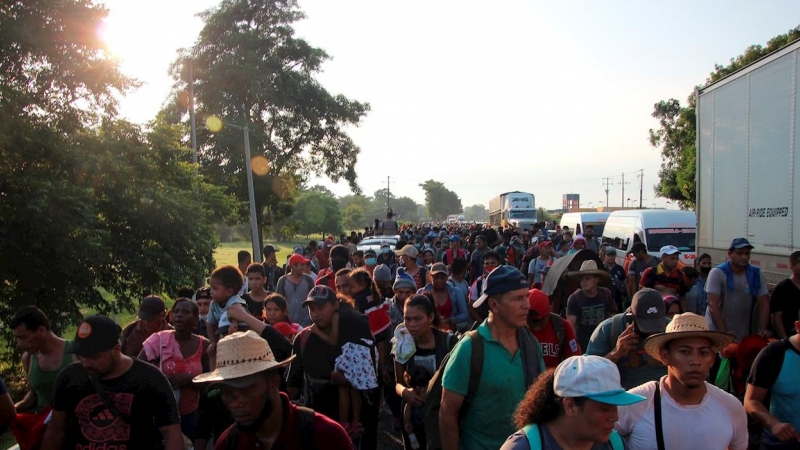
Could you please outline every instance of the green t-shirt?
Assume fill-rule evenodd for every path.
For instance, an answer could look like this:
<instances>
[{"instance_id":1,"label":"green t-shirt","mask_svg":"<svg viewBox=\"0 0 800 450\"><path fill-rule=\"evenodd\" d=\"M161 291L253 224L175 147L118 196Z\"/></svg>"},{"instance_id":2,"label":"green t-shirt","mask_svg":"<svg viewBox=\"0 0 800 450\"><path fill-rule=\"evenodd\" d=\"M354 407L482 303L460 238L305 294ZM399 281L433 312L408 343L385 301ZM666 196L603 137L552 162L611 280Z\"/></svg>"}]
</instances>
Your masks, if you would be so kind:
<instances>
[{"instance_id":1,"label":"green t-shirt","mask_svg":"<svg viewBox=\"0 0 800 450\"><path fill-rule=\"evenodd\" d=\"M460 448L466 450L495 450L501 447L507 438L516 431L512 418L513 413L525 394L527 389L525 382L522 353L519 348L512 356L501 343L494 340L488 327L488 321L484 321L477 329L484 342L484 361L479 385L474 398L466 414L460 433ZM468 391L472 350L471 339L464 338L453 349L443 375L442 385L446 390L465 396Z\"/></svg>"}]
</instances>

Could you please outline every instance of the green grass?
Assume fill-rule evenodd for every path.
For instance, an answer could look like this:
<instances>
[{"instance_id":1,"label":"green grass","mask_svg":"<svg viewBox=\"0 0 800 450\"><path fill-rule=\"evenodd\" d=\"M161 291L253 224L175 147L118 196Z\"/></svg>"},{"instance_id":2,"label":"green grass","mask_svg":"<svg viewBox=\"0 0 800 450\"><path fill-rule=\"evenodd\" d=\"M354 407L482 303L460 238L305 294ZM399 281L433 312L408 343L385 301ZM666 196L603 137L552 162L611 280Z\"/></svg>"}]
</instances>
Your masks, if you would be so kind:
<instances>
[{"instance_id":1,"label":"green grass","mask_svg":"<svg viewBox=\"0 0 800 450\"><path fill-rule=\"evenodd\" d=\"M214 258L217 266L228 265L238 266L237 254L241 250L246 250L252 254L252 244L248 241L237 241L239 242L221 243L214 253ZM291 253L294 246L299 245L307 245L308 241L271 242L264 243L274 245L277 249L277 259L281 265Z\"/></svg>"}]
</instances>

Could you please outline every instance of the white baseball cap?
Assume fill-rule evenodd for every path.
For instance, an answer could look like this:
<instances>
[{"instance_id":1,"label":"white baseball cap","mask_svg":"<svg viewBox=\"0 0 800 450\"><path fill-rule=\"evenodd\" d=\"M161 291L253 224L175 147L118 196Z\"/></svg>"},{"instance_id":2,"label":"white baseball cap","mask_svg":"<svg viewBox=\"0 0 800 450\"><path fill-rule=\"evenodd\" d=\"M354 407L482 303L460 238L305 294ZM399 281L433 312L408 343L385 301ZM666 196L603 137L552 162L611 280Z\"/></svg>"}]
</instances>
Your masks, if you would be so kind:
<instances>
[{"instance_id":1,"label":"white baseball cap","mask_svg":"<svg viewBox=\"0 0 800 450\"><path fill-rule=\"evenodd\" d=\"M661 247L660 252L663 255L670 255L677 254L681 253L679 249L677 247L670 245L665 246Z\"/></svg>"},{"instance_id":2,"label":"white baseball cap","mask_svg":"<svg viewBox=\"0 0 800 450\"><path fill-rule=\"evenodd\" d=\"M570 357L559 364L555 371L554 386L555 394L563 398L572 398L585 397L601 403L620 406L637 403L646 399L642 396L629 393L621 387L619 371L616 365L608 359L598 356L586 355Z\"/></svg>"}]
</instances>

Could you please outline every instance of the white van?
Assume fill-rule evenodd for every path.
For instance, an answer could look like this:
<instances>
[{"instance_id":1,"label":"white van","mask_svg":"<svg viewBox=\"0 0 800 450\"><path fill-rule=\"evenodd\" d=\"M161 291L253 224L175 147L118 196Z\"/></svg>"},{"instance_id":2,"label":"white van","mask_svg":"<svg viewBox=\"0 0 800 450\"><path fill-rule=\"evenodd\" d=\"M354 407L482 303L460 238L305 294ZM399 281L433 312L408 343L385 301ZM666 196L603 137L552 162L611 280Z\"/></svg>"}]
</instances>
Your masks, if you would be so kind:
<instances>
[{"instance_id":1,"label":"white van","mask_svg":"<svg viewBox=\"0 0 800 450\"><path fill-rule=\"evenodd\" d=\"M573 233L572 235L583 234L586 226L589 225L593 226L594 235L598 237L602 236L604 227L610 213L606 212L576 212L572 213L567 213L563 214L559 222L560 227L568 226Z\"/></svg>"},{"instance_id":2,"label":"white van","mask_svg":"<svg viewBox=\"0 0 800 450\"><path fill-rule=\"evenodd\" d=\"M635 242L644 242L649 254L660 257L660 248L667 245L675 245L681 252L681 263L693 266L696 255L696 232L697 224L695 211L657 210L618 210L611 213L606 221L601 241L618 249L617 262L622 265L627 254Z\"/></svg>"}]
</instances>

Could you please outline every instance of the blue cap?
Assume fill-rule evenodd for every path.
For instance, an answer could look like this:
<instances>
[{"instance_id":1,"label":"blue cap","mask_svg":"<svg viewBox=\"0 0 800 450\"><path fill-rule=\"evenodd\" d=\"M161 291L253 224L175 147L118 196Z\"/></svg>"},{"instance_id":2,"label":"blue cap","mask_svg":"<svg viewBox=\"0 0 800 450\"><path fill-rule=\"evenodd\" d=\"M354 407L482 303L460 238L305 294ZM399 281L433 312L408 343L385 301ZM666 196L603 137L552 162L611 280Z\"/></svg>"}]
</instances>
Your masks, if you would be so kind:
<instances>
[{"instance_id":1,"label":"blue cap","mask_svg":"<svg viewBox=\"0 0 800 450\"><path fill-rule=\"evenodd\" d=\"M479 307L485 300L494 295L520 289L529 289L529 286L524 276L519 270L512 266L508 265L504 265L496 268L487 276L484 285L483 295L472 304L474 308Z\"/></svg>"},{"instance_id":2,"label":"blue cap","mask_svg":"<svg viewBox=\"0 0 800 450\"><path fill-rule=\"evenodd\" d=\"M460 237L457 235L451 235L449 239L450 242L460 242Z\"/></svg>"},{"instance_id":3,"label":"blue cap","mask_svg":"<svg viewBox=\"0 0 800 450\"><path fill-rule=\"evenodd\" d=\"M729 250L739 249L746 248L754 248L749 242L746 238L738 237L740 238L735 238L731 243Z\"/></svg>"}]
</instances>

